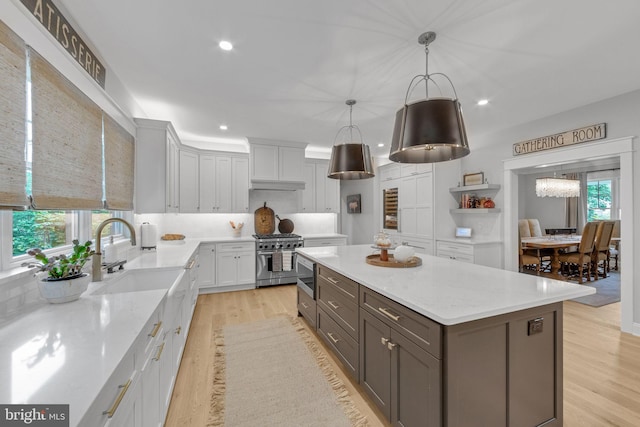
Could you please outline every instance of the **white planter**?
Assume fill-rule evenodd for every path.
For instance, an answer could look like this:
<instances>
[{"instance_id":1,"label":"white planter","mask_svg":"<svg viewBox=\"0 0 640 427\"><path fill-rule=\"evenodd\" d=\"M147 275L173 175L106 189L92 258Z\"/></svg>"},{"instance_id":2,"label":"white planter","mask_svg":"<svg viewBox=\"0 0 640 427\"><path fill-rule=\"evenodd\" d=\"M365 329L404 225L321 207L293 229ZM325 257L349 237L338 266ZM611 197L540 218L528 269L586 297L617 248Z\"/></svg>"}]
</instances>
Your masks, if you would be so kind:
<instances>
[{"instance_id":1,"label":"white planter","mask_svg":"<svg viewBox=\"0 0 640 427\"><path fill-rule=\"evenodd\" d=\"M41 276L36 276L36 278L41 296L51 303L63 303L77 300L83 292L87 290L88 285L91 281L91 275L85 273L79 277L71 279L66 279L53 281L49 281Z\"/></svg>"}]
</instances>

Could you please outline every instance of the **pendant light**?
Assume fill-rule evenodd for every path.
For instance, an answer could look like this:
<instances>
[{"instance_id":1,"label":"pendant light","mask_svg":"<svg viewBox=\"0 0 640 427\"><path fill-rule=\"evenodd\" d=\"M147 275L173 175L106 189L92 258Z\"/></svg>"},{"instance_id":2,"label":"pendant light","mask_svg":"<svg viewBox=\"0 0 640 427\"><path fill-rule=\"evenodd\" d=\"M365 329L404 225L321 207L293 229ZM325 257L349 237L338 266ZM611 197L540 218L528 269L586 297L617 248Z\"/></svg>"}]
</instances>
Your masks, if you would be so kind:
<instances>
[{"instance_id":1,"label":"pendant light","mask_svg":"<svg viewBox=\"0 0 640 427\"><path fill-rule=\"evenodd\" d=\"M418 43L425 46L426 62L426 71L424 75L416 75L412 80L407 91L404 106L397 112L393 134L389 159L395 162L406 163L430 163L451 160L466 156L470 152L460 103L457 98L457 94L451 80L443 73L428 73L428 45L436 39L436 32L426 32L419 36ZM429 98L429 82L439 88L433 76L440 76L446 79L453 89L454 98ZM415 87L423 80L426 84L426 99L408 104L408 98Z\"/></svg>"},{"instance_id":2,"label":"pendant light","mask_svg":"<svg viewBox=\"0 0 640 427\"><path fill-rule=\"evenodd\" d=\"M346 180L371 178L375 176L374 172L369 147L362 140L362 135L358 127L352 124L352 109L357 101L350 99L345 102L349 107L349 125L341 128L336 135L332 149L331 157L329 165L328 177L335 179L342 179ZM345 143L336 144L338 137L341 133L346 133L347 130L348 141ZM359 142L354 141L353 130L356 130L359 136Z\"/></svg>"},{"instance_id":3,"label":"pendant light","mask_svg":"<svg viewBox=\"0 0 640 427\"><path fill-rule=\"evenodd\" d=\"M553 178L549 177L539 178L536 179L536 195L539 197L557 197L561 198L572 197L580 197L580 181L566 178L555 178L555 173Z\"/></svg>"}]
</instances>

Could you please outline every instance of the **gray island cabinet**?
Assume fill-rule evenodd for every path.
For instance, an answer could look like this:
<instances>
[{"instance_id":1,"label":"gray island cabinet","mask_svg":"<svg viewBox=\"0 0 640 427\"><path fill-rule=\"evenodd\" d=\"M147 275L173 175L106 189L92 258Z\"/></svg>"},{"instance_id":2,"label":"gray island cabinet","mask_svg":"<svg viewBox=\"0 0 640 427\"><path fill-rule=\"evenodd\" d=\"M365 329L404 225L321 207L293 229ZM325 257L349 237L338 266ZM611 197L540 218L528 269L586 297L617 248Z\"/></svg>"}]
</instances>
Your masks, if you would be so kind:
<instances>
[{"instance_id":1,"label":"gray island cabinet","mask_svg":"<svg viewBox=\"0 0 640 427\"><path fill-rule=\"evenodd\" d=\"M415 268L386 268L366 264L365 259L373 250L367 245L338 247L301 248L298 253L316 263L316 300L307 300L305 304L316 303L316 319L309 323L342 363L345 369L394 426L562 426L562 301L596 292L593 288L420 254L424 264ZM300 313L310 321L309 310Z\"/></svg>"}]
</instances>

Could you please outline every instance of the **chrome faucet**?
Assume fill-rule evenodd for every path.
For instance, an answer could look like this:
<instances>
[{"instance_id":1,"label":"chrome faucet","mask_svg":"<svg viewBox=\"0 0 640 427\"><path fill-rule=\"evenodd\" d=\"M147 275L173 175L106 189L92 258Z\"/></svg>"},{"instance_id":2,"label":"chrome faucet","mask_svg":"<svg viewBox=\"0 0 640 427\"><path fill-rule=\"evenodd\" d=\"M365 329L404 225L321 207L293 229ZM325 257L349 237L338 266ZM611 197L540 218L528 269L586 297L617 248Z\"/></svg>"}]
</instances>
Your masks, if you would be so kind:
<instances>
[{"instance_id":1,"label":"chrome faucet","mask_svg":"<svg viewBox=\"0 0 640 427\"><path fill-rule=\"evenodd\" d=\"M132 247L136 245L136 240L134 227L130 223L123 219L119 218L109 218L102 222L97 228L95 242L95 252L93 256L92 267L92 281L102 281L102 264L101 241L101 234L104 227L110 223L116 222L120 222L127 226L130 232L130 239Z\"/></svg>"}]
</instances>

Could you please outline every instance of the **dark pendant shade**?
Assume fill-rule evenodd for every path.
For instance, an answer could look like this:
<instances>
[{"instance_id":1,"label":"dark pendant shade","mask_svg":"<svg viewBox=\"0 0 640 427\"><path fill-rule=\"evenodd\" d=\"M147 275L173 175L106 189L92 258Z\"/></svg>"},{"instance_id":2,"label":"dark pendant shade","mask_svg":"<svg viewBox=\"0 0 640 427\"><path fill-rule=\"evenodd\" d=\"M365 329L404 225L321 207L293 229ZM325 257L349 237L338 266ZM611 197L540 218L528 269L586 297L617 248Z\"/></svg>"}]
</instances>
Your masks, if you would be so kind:
<instances>
[{"instance_id":1,"label":"dark pendant shade","mask_svg":"<svg viewBox=\"0 0 640 427\"><path fill-rule=\"evenodd\" d=\"M333 146L329 166L328 177L335 179L342 179L346 180L371 178L375 176L368 145L359 143L347 143Z\"/></svg>"},{"instance_id":2,"label":"dark pendant shade","mask_svg":"<svg viewBox=\"0 0 640 427\"><path fill-rule=\"evenodd\" d=\"M460 104L457 100L449 99L429 99L406 105L397 111L389 159L395 162L406 163L431 163L452 160L466 156L470 152Z\"/></svg>"}]
</instances>

